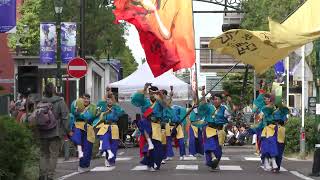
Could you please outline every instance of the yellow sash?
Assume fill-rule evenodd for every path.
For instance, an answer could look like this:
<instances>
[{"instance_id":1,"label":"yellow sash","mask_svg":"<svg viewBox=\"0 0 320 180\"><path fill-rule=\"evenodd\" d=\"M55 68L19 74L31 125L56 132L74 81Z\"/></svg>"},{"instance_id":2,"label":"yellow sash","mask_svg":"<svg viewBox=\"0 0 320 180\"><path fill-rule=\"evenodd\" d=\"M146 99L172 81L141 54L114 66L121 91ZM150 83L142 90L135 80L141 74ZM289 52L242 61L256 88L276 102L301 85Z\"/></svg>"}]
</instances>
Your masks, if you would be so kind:
<instances>
[{"instance_id":1,"label":"yellow sash","mask_svg":"<svg viewBox=\"0 0 320 180\"><path fill-rule=\"evenodd\" d=\"M169 123L166 123L165 130L165 135L167 136L171 136L171 131Z\"/></svg>"},{"instance_id":2,"label":"yellow sash","mask_svg":"<svg viewBox=\"0 0 320 180\"><path fill-rule=\"evenodd\" d=\"M85 127L84 129L85 122L81 121L79 122L75 122L75 127L84 131L85 131Z\"/></svg>"},{"instance_id":3,"label":"yellow sash","mask_svg":"<svg viewBox=\"0 0 320 180\"><path fill-rule=\"evenodd\" d=\"M278 134L277 141L280 143L284 143L285 141L285 127L278 125Z\"/></svg>"},{"instance_id":4,"label":"yellow sash","mask_svg":"<svg viewBox=\"0 0 320 180\"><path fill-rule=\"evenodd\" d=\"M183 130L181 125L178 125L177 129L175 130L177 130L177 134L176 138L179 139L184 138L184 135Z\"/></svg>"},{"instance_id":5,"label":"yellow sash","mask_svg":"<svg viewBox=\"0 0 320 180\"><path fill-rule=\"evenodd\" d=\"M164 146L166 143L166 130L162 130L161 135L161 141Z\"/></svg>"},{"instance_id":6,"label":"yellow sash","mask_svg":"<svg viewBox=\"0 0 320 180\"><path fill-rule=\"evenodd\" d=\"M219 145L222 146L223 145L225 141L226 133L224 130L218 130L218 135Z\"/></svg>"},{"instance_id":7,"label":"yellow sash","mask_svg":"<svg viewBox=\"0 0 320 180\"><path fill-rule=\"evenodd\" d=\"M191 125L191 127L194 133L195 138L198 138L198 127Z\"/></svg>"},{"instance_id":8,"label":"yellow sash","mask_svg":"<svg viewBox=\"0 0 320 180\"><path fill-rule=\"evenodd\" d=\"M96 128L97 129L99 129L103 127L104 125L104 123L101 123L97 125Z\"/></svg>"},{"instance_id":9,"label":"yellow sash","mask_svg":"<svg viewBox=\"0 0 320 180\"><path fill-rule=\"evenodd\" d=\"M99 130L97 134L97 135L101 136L105 134L108 130L109 125L107 124L103 124Z\"/></svg>"},{"instance_id":10,"label":"yellow sash","mask_svg":"<svg viewBox=\"0 0 320 180\"><path fill-rule=\"evenodd\" d=\"M275 133L275 125L271 124L267 126L263 129L261 136L264 137L268 138L273 136Z\"/></svg>"},{"instance_id":11,"label":"yellow sash","mask_svg":"<svg viewBox=\"0 0 320 180\"><path fill-rule=\"evenodd\" d=\"M214 128L212 128L208 126L206 128L206 137L209 138L217 135L217 130Z\"/></svg>"},{"instance_id":12,"label":"yellow sash","mask_svg":"<svg viewBox=\"0 0 320 180\"><path fill-rule=\"evenodd\" d=\"M93 128L94 127L88 124L87 125L87 140L92 143L96 142L95 141L95 133Z\"/></svg>"},{"instance_id":13,"label":"yellow sash","mask_svg":"<svg viewBox=\"0 0 320 180\"><path fill-rule=\"evenodd\" d=\"M119 130L118 125L111 125L111 131L112 139L119 139Z\"/></svg>"},{"instance_id":14,"label":"yellow sash","mask_svg":"<svg viewBox=\"0 0 320 180\"><path fill-rule=\"evenodd\" d=\"M162 137L161 132L161 125L157 123L153 123L152 121L152 139L157 140L161 142L161 135Z\"/></svg>"},{"instance_id":15,"label":"yellow sash","mask_svg":"<svg viewBox=\"0 0 320 180\"><path fill-rule=\"evenodd\" d=\"M97 134L98 135L105 135L105 132L106 134L110 125L111 127L111 133L112 139L119 139L119 129L117 125L112 125L104 124L99 130Z\"/></svg>"}]
</instances>

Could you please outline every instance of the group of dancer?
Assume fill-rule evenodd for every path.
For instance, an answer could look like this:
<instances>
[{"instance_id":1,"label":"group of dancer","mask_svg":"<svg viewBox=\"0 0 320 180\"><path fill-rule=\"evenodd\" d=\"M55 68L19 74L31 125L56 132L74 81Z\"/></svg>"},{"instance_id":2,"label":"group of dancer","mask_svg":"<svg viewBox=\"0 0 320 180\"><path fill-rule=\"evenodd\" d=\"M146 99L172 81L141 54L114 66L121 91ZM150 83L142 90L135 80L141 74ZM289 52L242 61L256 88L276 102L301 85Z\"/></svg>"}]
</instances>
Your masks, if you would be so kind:
<instances>
[{"instance_id":1,"label":"group of dancer","mask_svg":"<svg viewBox=\"0 0 320 180\"><path fill-rule=\"evenodd\" d=\"M70 125L72 129L71 139L73 143L77 146L78 155L79 159L79 163L78 172L84 172L89 171L90 164L92 153L93 145L97 137L99 140L99 152L106 155L105 166L109 167L115 165L115 163L119 142L119 129L117 124L118 118L124 114L124 112L122 109L117 103L113 94L110 89L107 89L107 93L103 100L99 101L97 105L90 103L90 95L86 94L74 101L71 106L70 121Z\"/></svg>"},{"instance_id":2,"label":"group of dancer","mask_svg":"<svg viewBox=\"0 0 320 180\"><path fill-rule=\"evenodd\" d=\"M215 170L218 166L222 156L222 148L224 144L226 135L225 127L231 120L230 107L223 103L223 98L221 94L215 94L208 98L204 97L205 93L203 88L201 101L190 108L174 105L172 100L173 94L173 87L169 93L163 89L159 89L151 84L146 82L144 89L137 92L132 95L131 100L132 105L141 108L142 119L134 120L140 132L140 137L139 141L140 149L141 164L146 165L149 171L153 171L160 170L161 165L174 158L173 144L174 141L179 149L180 160L184 160L186 156L185 140L186 132L184 128L187 122L191 122L188 131L188 144L190 156L204 155L206 164L210 169ZM118 118L124 114L124 110L120 107L110 89L107 88L107 92L105 98L96 105L90 103L90 96L86 94L72 103L70 116L72 129L71 140L76 144L80 160L78 170L80 172L84 172L89 170L93 145L97 137L99 140L99 152L106 154L105 166L109 167L115 165L116 158L119 142L119 129L117 125ZM258 150L261 156L261 161L266 169L272 170L274 172L279 172L284 148L285 130L284 125L287 119L288 109L281 105L274 106L270 94L261 93L258 98L254 101L256 118L259 122L257 126L248 130L249 133L256 134L258 138L257 143Z\"/></svg>"}]
</instances>

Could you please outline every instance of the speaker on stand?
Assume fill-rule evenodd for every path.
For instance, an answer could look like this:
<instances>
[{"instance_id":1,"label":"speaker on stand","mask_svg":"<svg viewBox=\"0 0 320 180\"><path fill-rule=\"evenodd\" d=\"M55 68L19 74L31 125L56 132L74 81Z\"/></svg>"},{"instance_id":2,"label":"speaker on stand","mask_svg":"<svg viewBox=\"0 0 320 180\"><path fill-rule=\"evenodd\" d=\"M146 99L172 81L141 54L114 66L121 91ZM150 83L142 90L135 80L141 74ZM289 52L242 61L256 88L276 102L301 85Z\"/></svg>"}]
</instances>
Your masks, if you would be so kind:
<instances>
[{"instance_id":1,"label":"speaker on stand","mask_svg":"<svg viewBox=\"0 0 320 180\"><path fill-rule=\"evenodd\" d=\"M39 93L39 76L38 67L36 66L18 66L18 82L17 84L18 88L18 92L26 96L27 96L30 94L35 94Z\"/></svg>"}]
</instances>

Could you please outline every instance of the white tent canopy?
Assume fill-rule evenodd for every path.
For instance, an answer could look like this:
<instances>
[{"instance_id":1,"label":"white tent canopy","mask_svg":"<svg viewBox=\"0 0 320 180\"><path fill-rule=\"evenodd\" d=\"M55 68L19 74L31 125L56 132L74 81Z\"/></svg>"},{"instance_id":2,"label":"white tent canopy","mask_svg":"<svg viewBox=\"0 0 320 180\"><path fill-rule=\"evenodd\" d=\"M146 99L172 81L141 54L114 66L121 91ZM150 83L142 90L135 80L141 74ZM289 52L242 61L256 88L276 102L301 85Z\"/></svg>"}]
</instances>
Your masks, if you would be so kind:
<instances>
[{"instance_id":1,"label":"white tent canopy","mask_svg":"<svg viewBox=\"0 0 320 180\"><path fill-rule=\"evenodd\" d=\"M134 72L129 76L122 80L113 83L108 86L115 88L118 88L119 95L119 99L122 100L128 100L132 94L136 92L138 90L143 89L144 85L148 82L153 84L152 85L156 86L160 89L165 89L168 91L170 90L170 86L173 86L174 94L174 98L183 99L188 99L189 85L175 76L169 71L156 78L155 79L147 63L144 63Z\"/></svg>"}]
</instances>

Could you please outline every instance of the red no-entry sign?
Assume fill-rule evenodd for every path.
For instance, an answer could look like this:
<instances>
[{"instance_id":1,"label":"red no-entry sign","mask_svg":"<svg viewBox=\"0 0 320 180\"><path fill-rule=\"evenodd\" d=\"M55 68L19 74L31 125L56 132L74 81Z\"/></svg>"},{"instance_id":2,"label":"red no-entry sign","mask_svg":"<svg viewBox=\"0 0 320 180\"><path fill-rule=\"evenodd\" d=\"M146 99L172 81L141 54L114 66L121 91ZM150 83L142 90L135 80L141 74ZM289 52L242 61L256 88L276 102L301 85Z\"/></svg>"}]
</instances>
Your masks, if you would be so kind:
<instances>
[{"instance_id":1,"label":"red no-entry sign","mask_svg":"<svg viewBox=\"0 0 320 180\"><path fill-rule=\"evenodd\" d=\"M67 67L67 71L70 76L76 78L81 78L85 76L87 72L88 68L88 64L87 63L84 59L80 58L75 58L71 60L70 60Z\"/></svg>"}]
</instances>

